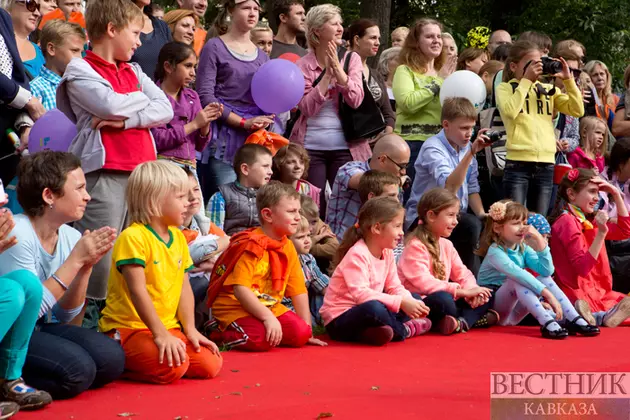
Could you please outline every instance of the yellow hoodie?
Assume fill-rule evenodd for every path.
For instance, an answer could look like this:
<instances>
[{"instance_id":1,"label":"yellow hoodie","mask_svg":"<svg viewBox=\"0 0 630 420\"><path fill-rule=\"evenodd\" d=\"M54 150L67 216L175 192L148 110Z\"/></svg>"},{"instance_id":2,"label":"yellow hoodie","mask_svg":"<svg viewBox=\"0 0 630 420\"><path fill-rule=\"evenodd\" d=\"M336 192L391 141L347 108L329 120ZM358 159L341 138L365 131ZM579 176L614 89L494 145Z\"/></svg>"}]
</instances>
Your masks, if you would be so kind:
<instances>
[{"instance_id":1,"label":"yellow hoodie","mask_svg":"<svg viewBox=\"0 0 630 420\"><path fill-rule=\"evenodd\" d=\"M548 92L552 92L553 86L539 82L533 83L524 77L520 80L513 79L508 83L502 82L497 89L497 105L507 133L507 160L546 163L555 163L556 141L554 132L553 117L554 110L575 117L581 117L584 113L583 100L579 89L573 79L568 79L563 82L567 93L563 93L556 87L554 95L545 95L538 92L537 84ZM517 83L519 87L513 88L512 83Z\"/></svg>"}]
</instances>

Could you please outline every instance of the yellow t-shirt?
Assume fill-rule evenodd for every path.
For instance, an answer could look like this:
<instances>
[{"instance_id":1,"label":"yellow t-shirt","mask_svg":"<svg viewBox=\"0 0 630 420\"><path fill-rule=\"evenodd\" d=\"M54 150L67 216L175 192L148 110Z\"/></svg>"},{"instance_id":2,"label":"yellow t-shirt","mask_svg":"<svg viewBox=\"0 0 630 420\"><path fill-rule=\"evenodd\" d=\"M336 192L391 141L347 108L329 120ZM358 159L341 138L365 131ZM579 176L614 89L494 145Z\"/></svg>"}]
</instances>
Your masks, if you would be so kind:
<instances>
[{"instance_id":1,"label":"yellow t-shirt","mask_svg":"<svg viewBox=\"0 0 630 420\"><path fill-rule=\"evenodd\" d=\"M269 308L277 318L290 309L280 303L285 296L290 297L307 293L304 277L296 250L292 242L288 240L282 251L288 256L288 264L282 291L274 291L272 285L268 251L258 260L250 254L243 254L234 267L233 271L225 280L223 286L212 306L212 314L219 322L221 330L240 318L251 316L241 305L233 292L233 285L241 285L249 288L257 296L260 303Z\"/></svg>"},{"instance_id":2,"label":"yellow t-shirt","mask_svg":"<svg viewBox=\"0 0 630 420\"><path fill-rule=\"evenodd\" d=\"M184 274L194 267L185 238L181 231L174 227L169 227L170 239L166 244L150 226L135 223L123 231L117 240L113 249L112 262L109 278L106 305L99 323L99 329L104 332L119 328L146 329L147 327L140 318L132 302L127 284L120 269L125 265L143 265L146 279L146 288L160 319L167 329L179 328L177 312L183 286Z\"/></svg>"}]
</instances>

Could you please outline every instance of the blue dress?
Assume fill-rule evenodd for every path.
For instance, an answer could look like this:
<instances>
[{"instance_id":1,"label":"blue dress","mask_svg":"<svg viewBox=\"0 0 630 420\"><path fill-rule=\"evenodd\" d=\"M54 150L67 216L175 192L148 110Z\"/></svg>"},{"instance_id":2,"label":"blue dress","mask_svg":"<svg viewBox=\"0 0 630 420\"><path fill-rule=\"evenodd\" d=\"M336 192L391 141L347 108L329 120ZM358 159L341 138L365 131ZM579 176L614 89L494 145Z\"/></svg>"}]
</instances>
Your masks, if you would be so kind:
<instances>
[{"instance_id":1,"label":"blue dress","mask_svg":"<svg viewBox=\"0 0 630 420\"><path fill-rule=\"evenodd\" d=\"M30 60L22 62L26 69L32 78L39 76L41 69L45 64L45 59L41 50L39 46L31 42L35 49L36 54L34 58Z\"/></svg>"}]
</instances>

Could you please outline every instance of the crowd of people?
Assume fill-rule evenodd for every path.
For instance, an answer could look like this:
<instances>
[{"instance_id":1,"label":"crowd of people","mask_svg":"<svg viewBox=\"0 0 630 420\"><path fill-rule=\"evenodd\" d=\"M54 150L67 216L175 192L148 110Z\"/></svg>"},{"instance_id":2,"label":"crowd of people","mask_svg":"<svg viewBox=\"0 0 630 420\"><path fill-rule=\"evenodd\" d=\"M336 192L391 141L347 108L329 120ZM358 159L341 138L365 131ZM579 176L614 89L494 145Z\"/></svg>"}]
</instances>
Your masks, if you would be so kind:
<instances>
[{"instance_id":1,"label":"crowd of people","mask_svg":"<svg viewBox=\"0 0 630 420\"><path fill-rule=\"evenodd\" d=\"M545 34L529 31L514 37L504 30L473 28L462 51L437 20L422 18L409 28L395 28L374 69L367 62L381 50L379 25L365 18L344 26L340 9L328 3L305 10L303 0L275 1L276 34L261 21L259 0L224 0L212 28L203 29L207 0L177 0L178 8L166 12L142 0L7 0L0 11L0 133L0 176L22 213L8 211L9 195L0 194L0 359L0 418L9 418L20 410L34 410L120 379L165 384L184 378L210 379L220 374L225 350L268 351L277 346L327 346L318 336L325 331L330 339L379 346L432 332L449 335L495 326L538 324L543 338L563 339L571 335L598 336L601 328L630 324L630 192L630 112L624 107L630 97L613 93L611 73L602 61L585 61L585 47L576 40L553 41ZM264 112L253 99L250 87L255 72L272 59L292 59L305 78L304 95L294 110L277 115ZM67 151L27 152L31 128L48 110L61 110L78 130ZM439 99L443 80L461 69L476 73L486 86L487 99L481 112L466 98ZM624 87L630 85L630 66L625 74Z\"/></svg>"}]
</instances>

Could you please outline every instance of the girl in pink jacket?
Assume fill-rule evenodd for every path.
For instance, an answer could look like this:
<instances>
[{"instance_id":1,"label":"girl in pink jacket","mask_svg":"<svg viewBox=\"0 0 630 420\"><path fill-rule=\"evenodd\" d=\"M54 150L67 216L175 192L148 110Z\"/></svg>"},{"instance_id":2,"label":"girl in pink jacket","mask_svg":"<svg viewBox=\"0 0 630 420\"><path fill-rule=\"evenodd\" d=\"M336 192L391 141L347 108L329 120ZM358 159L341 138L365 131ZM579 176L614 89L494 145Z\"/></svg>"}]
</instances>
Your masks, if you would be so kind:
<instances>
[{"instance_id":1,"label":"girl in pink jacket","mask_svg":"<svg viewBox=\"0 0 630 420\"><path fill-rule=\"evenodd\" d=\"M347 230L344 239L339 248L335 263L339 262L330 281L320 313L330 336L333 340L365 343L373 345L383 345L393 340L399 341L422 334L430 329L432 323L426 317L429 311L426 305L402 286L397 273L393 250L403 235L404 209L398 201L390 197L377 197L366 202L359 212L357 224Z\"/></svg>"},{"instance_id":2,"label":"girl in pink jacket","mask_svg":"<svg viewBox=\"0 0 630 420\"><path fill-rule=\"evenodd\" d=\"M498 323L498 314L489 308L491 304L490 299L492 294L490 289L478 286L473 273L464 265L452 243L447 239L457 225L457 219L461 205L457 196L448 190L441 188L435 188L424 194L418 204L418 226L407 238L406 245L398 266L399 278L407 289L423 296L423 301L430 309L429 317L437 330L445 335L466 331L485 315L484 327Z\"/></svg>"}]
</instances>

